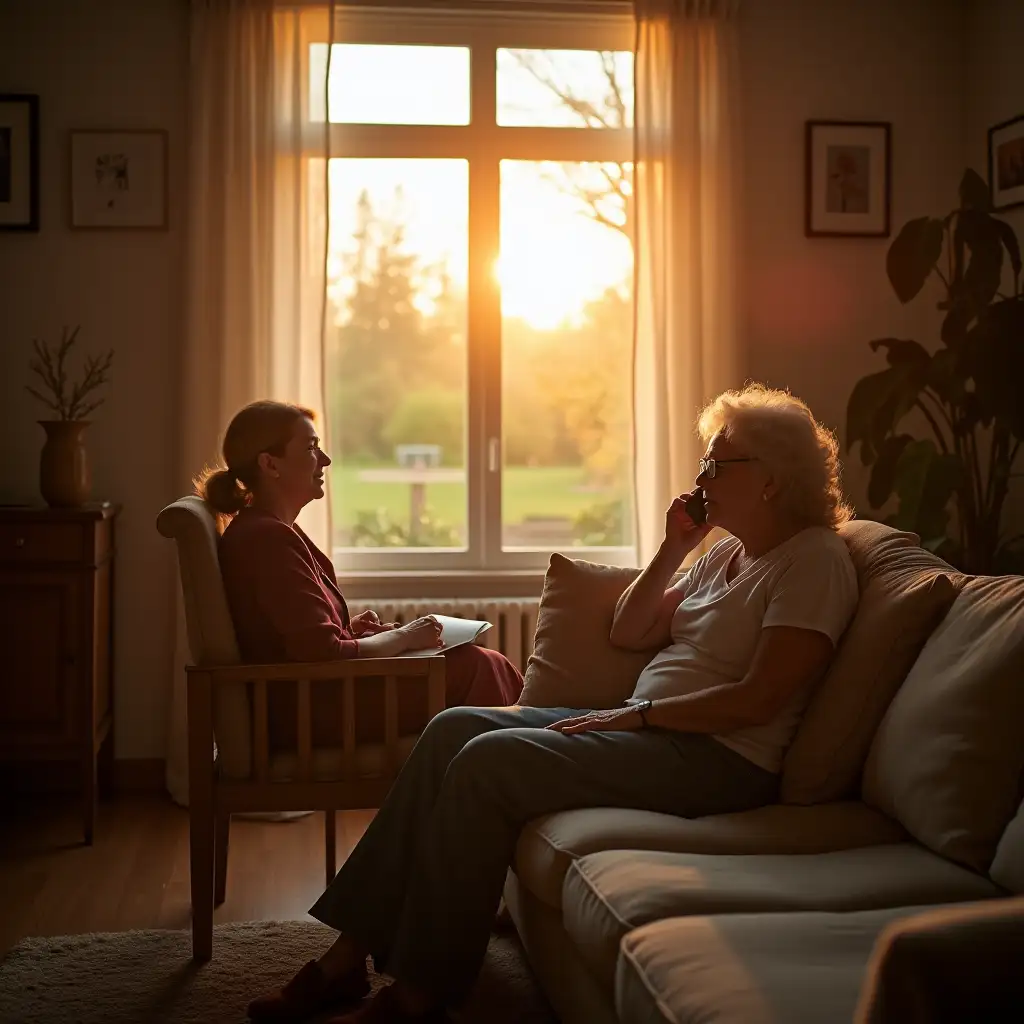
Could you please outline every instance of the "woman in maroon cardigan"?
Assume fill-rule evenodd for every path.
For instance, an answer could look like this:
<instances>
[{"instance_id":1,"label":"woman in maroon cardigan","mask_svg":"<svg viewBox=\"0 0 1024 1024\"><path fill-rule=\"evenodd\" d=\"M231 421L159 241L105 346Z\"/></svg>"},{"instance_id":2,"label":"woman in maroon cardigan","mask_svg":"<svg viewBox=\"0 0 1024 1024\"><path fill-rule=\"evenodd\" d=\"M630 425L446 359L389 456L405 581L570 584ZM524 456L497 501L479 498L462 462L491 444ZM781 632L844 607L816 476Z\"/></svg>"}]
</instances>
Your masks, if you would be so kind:
<instances>
[{"instance_id":1,"label":"woman in maroon cardigan","mask_svg":"<svg viewBox=\"0 0 1024 1024\"><path fill-rule=\"evenodd\" d=\"M311 410L279 402L258 401L241 409L228 425L223 444L224 469L204 472L196 481L197 491L222 517L231 517L218 543L221 571L241 653L249 662L324 661L353 657L388 657L440 643L440 625L428 616L406 624L382 623L371 609L351 617L329 560L294 521L308 502L324 497L324 471L332 462L319 446ZM446 651L446 706L509 706L517 702L524 682L520 673L502 654L472 644ZM294 733L294 701L278 700L275 717L278 735ZM317 736L319 724L329 729L338 716L314 715L314 744L330 738Z\"/></svg>"}]
</instances>

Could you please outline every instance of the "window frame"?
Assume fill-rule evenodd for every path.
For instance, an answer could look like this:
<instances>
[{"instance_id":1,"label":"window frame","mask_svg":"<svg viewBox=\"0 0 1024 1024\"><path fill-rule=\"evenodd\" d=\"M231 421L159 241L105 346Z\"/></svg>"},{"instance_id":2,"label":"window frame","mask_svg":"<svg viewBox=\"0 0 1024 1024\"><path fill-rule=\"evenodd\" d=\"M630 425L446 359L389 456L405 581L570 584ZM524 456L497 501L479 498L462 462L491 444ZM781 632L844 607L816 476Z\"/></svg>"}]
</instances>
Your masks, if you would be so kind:
<instances>
[{"instance_id":1,"label":"window frame","mask_svg":"<svg viewBox=\"0 0 1024 1024\"><path fill-rule=\"evenodd\" d=\"M553 549L502 549L502 322L499 289L491 270L499 250L501 160L631 162L633 158L633 129L499 126L497 122L497 50L506 48L634 51L635 31L632 15L619 13L577 15L390 10L386 8L340 8L335 11L334 43L469 47L470 120L468 125L410 125L331 123L328 158L448 158L468 161L467 345L466 452L467 548L463 549L426 548L346 549L332 546L332 561L345 575L442 578L445 573L463 578L533 576L544 571ZM565 554L608 564L635 565L636 547L566 547ZM308 123L312 152L322 146L323 123ZM325 35L310 42L330 43Z\"/></svg>"}]
</instances>

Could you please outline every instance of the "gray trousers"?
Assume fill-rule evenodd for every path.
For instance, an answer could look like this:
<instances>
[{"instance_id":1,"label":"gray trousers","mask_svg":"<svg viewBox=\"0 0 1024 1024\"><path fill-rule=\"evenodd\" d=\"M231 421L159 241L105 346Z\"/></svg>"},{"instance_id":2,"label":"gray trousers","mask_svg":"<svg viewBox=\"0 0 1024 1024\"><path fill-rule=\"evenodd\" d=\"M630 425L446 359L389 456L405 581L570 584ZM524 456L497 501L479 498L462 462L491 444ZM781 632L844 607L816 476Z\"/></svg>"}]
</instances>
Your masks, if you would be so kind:
<instances>
[{"instance_id":1,"label":"gray trousers","mask_svg":"<svg viewBox=\"0 0 1024 1024\"><path fill-rule=\"evenodd\" d=\"M586 711L581 709L455 707L442 712L428 724L371 824L329 887L310 910L311 916L357 940L371 951L377 970L423 988L453 1005L467 996L480 968L519 832L526 823L541 815L576 808L601 806L642 809L688 817L751 809L777 800L778 778L708 736L657 729L564 735L543 727Z\"/></svg>"}]
</instances>

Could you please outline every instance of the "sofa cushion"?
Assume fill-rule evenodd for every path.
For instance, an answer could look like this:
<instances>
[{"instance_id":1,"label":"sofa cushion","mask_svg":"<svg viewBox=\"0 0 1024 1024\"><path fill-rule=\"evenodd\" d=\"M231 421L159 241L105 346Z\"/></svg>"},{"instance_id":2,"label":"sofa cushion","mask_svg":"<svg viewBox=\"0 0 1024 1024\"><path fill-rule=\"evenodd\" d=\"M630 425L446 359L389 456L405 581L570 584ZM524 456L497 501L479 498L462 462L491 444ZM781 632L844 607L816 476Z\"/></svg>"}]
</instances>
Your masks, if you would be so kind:
<instances>
[{"instance_id":1,"label":"sofa cushion","mask_svg":"<svg viewBox=\"0 0 1024 1024\"><path fill-rule=\"evenodd\" d=\"M1024 894L1024 802L1022 802L1013 818L1004 831L999 841L989 874L993 880L1011 892Z\"/></svg>"},{"instance_id":2,"label":"sofa cushion","mask_svg":"<svg viewBox=\"0 0 1024 1024\"><path fill-rule=\"evenodd\" d=\"M670 917L741 913L821 910L846 911L1001 897L1002 891L985 877L946 861L914 842L806 855L706 855L625 850L602 852L577 859L567 872L563 888L563 919L565 928L597 980L612 991L620 941L630 930L650 922Z\"/></svg>"},{"instance_id":3,"label":"sofa cushion","mask_svg":"<svg viewBox=\"0 0 1024 1024\"><path fill-rule=\"evenodd\" d=\"M616 605L623 592L639 575L640 569L602 565L569 558L553 553L546 573L539 609L533 652L528 662L520 705L547 707L606 708L617 706L632 694L640 673L657 652L657 647L641 653L612 646L609 636Z\"/></svg>"},{"instance_id":4,"label":"sofa cushion","mask_svg":"<svg viewBox=\"0 0 1024 1024\"><path fill-rule=\"evenodd\" d=\"M520 832L513 867L518 877L534 895L556 909L561 908L564 877L573 859L603 850L634 849L713 854L784 853L814 853L904 841L907 836L897 823L858 801L808 807L773 805L748 811L690 819L640 810L605 808L590 808L557 813L536 819Z\"/></svg>"},{"instance_id":5,"label":"sofa cushion","mask_svg":"<svg viewBox=\"0 0 1024 1024\"><path fill-rule=\"evenodd\" d=\"M864 800L899 820L913 836L938 854L987 873L1002 833L1019 805L1024 746L1024 577L975 577L967 582L946 618L931 636L884 718L870 750L864 777Z\"/></svg>"},{"instance_id":6,"label":"sofa cushion","mask_svg":"<svg viewBox=\"0 0 1024 1024\"><path fill-rule=\"evenodd\" d=\"M852 1020L866 966L879 935L892 922L913 915L914 909L899 908L848 913L744 914L666 919L641 927L624 938L616 970L615 1001L620 1020L636 1024L782 1024L818 1024Z\"/></svg>"},{"instance_id":7,"label":"sofa cushion","mask_svg":"<svg viewBox=\"0 0 1024 1024\"><path fill-rule=\"evenodd\" d=\"M948 564L920 547L918 537L872 521L853 521L840 528L856 568L860 593L857 610L839 645L829 670L811 700L784 761L781 779L782 802L808 804L855 796L871 741L891 701L927 639L954 602L957 589L950 574L960 579Z\"/></svg>"}]
</instances>

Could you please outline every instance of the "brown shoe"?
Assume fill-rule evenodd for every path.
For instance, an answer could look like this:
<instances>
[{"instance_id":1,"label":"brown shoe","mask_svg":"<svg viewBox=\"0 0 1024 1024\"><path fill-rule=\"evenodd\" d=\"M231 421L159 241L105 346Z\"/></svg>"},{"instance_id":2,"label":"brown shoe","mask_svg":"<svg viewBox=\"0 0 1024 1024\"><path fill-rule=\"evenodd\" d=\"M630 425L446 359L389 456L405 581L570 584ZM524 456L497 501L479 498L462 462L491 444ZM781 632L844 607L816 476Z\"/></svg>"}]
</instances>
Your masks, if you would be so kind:
<instances>
[{"instance_id":1,"label":"brown shoe","mask_svg":"<svg viewBox=\"0 0 1024 1024\"><path fill-rule=\"evenodd\" d=\"M357 1003L367 995L371 988L364 964L329 982L317 961L308 961L284 987L276 992L255 999L246 1007L249 1019L261 1022L298 1022L323 1010L340 1010Z\"/></svg>"},{"instance_id":2,"label":"brown shoe","mask_svg":"<svg viewBox=\"0 0 1024 1024\"><path fill-rule=\"evenodd\" d=\"M390 985L379 990L372 999L349 1011L328 1019L324 1024L448 1024L450 1019L444 1006L436 1006L419 1013L410 1012L402 1008Z\"/></svg>"}]
</instances>

